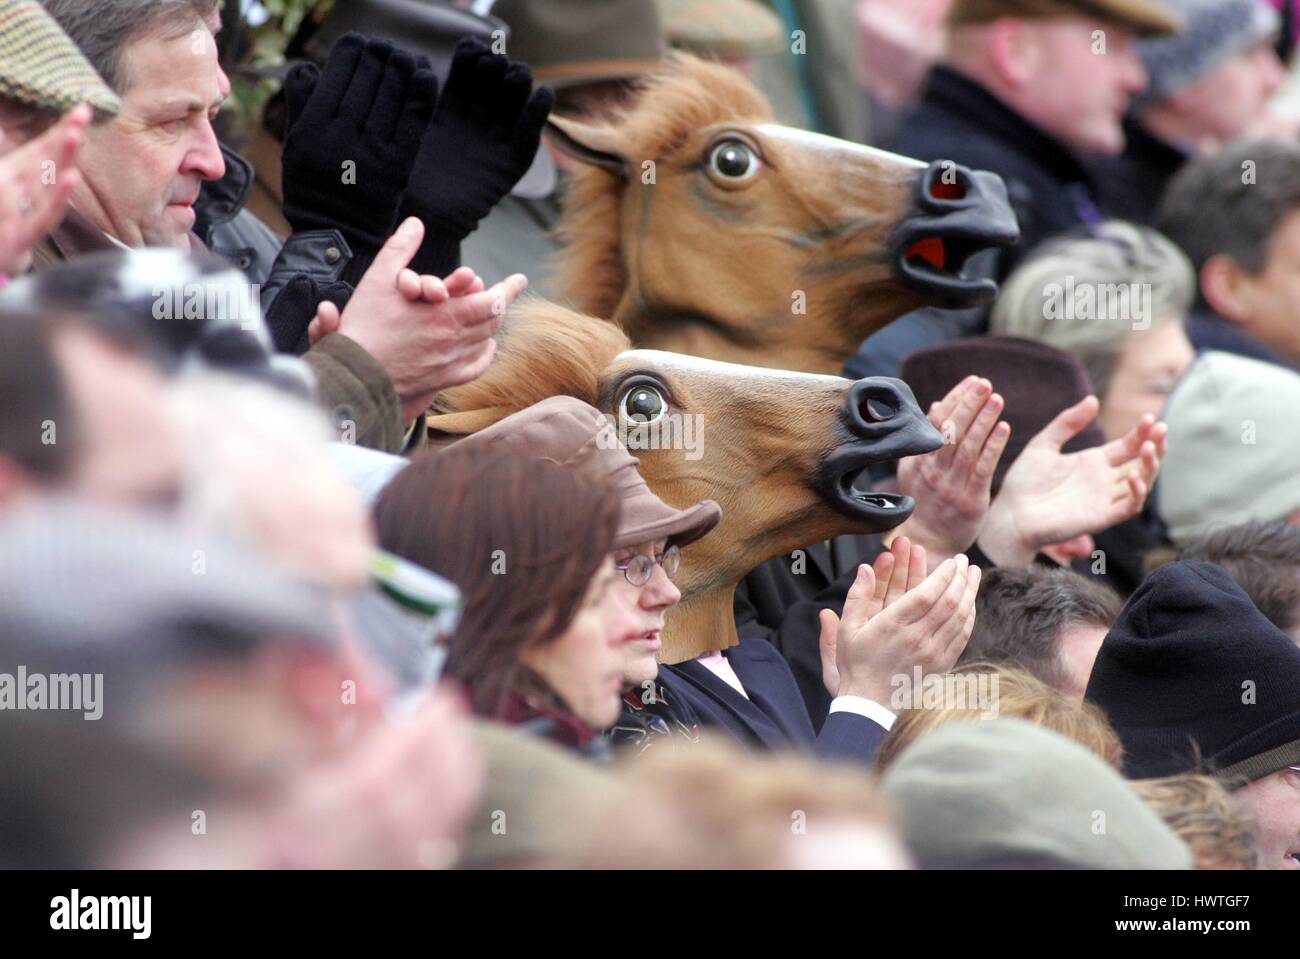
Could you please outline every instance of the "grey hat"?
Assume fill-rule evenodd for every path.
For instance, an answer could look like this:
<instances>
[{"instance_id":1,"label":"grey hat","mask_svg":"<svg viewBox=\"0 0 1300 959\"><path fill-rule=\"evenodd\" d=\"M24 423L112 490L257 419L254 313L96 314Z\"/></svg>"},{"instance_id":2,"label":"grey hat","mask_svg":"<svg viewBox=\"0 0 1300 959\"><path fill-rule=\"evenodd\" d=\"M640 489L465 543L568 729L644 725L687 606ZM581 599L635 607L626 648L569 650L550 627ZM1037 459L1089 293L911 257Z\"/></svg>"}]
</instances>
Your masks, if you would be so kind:
<instances>
[{"instance_id":1,"label":"grey hat","mask_svg":"<svg viewBox=\"0 0 1300 959\"><path fill-rule=\"evenodd\" d=\"M1155 507L1174 543L1182 545L1219 525L1233 525L1253 520L1270 521L1286 520L1300 509L1300 452L1293 412L1300 407L1300 375L1282 366L1223 352L1211 351L1200 355L1175 387L1166 404L1164 417L1169 427L1168 450L1155 493Z\"/></svg>"},{"instance_id":2,"label":"grey hat","mask_svg":"<svg viewBox=\"0 0 1300 959\"><path fill-rule=\"evenodd\" d=\"M1042 727L1016 718L948 725L923 736L900 754L884 775L881 787L921 868L1190 869L1191 851L1114 769L1080 745Z\"/></svg>"},{"instance_id":3,"label":"grey hat","mask_svg":"<svg viewBox=\"0 0 1300 959\"><path fill-rule=\"evenodd\" d=\"M327 587L292 574L225 536L154 512L105 508L55 498L0 518L0 643L8 650L42 658L120 666L128 663L147 671L171 662L238 656L266 640L333 647L339 636ZM361 642L402 688L432 685L442 664L435 640L454 629L460 603L459 591L445 580L404 560L376 550L370 562L373 587L355 591L344 612Z\"/></svg>"},{"instance_id":4,"label":"grey hat","mask_svg":"<svg viewBox=\"0 0 1300 959\"><path fill-rule=\"evenodd\" d=\"M93 658L97 651L116 657L134 651L156 663L172 656L188 656L198 643L217 656L237 652L270 635L312 643L333 644L335 637L324 589L265 563L260 557L219 534L190 527L160 513L98 507L55 498L0 517L0 600L5 636L20 643Z\"/></svg>"},{"instance_id":5,"label":"grey hat","mask_svg":"<svg viewBox=\"0 0 1300 959\"><path fill-rule=\"evenodd\" d=\"M261 288L226 260L208 253L188 253L178 249L145 247L101 252L77 258L12 281L0 295L0 304L12 309L47 314L64 313L75 316L106 336L148 343L161 365L170 370L206 369L250 377L303 399L312 395L316 384L315 375L302 359L276 353L261 307Z\"/></svg>"},{"instance_id":6,"label":"grey hat","mask_svg":"<svg viewBox=\"0 0 1300 959\"><path fill-rule=\"evenodd\" d=\"M1137 49L1149 76L1148 88L1133 99L1134 108L1139 109L1164 100L1211 71L1226 60L1248 50L1275 35L1280 28L1280 19L1276 11L1263 0L1161 0L1164 5L1184 20L1184 28L1177 33L1140 40Z\"/></svg>"},{"instance_id":7,"label":"grey hat","mask_svg":"<svg viewBox=\"0 0 1300 959\"><path fill-rule=\"evenodd\" d=\"M548 84L556 89L596 82L638 79L659 69L668 48L656 0L496 0L489 12L507 23L511 30L509 55L530 65L536 82Z\"/></svg>"}]
</instances>

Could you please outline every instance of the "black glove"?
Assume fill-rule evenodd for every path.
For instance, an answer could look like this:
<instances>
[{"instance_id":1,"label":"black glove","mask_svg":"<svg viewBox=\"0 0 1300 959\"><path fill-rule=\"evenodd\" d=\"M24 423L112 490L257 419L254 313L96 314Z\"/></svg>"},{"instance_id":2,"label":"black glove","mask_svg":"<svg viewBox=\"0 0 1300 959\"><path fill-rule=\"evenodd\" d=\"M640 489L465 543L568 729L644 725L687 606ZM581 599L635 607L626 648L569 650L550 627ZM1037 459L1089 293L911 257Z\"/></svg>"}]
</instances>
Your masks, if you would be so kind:
<instances>
[{"instance_id":1,"label":"black glove","mask_svg":"<svg viewBox=\"0 0 1300 959\"><path fill-rule=\"evenodd\" d=\"M285 81L288 121L283 154L284 215L296 231L338 229L355 253L343 278L355 284L394 229L403 193L437 100L437 81L425 58L418 59L386 42L348 33L335 44L323 73L310 63L292 67Z\"/></svg>"},{"instance_id":2,"label":"black glove","mask_svg":"<svg viewBox=\"0 0 1300 959\"><path fill-rule=\"evenodd\" d=\"M532 163L540 143L541 132L555 99L549 86L532 91L532 73L526 65L493 53L488 45L475 38L465 38L457 45L443 93L412 170L401 216L418 216L426 225L426 237L411 266L416 272L444 277L459 265L459 244L522 177Z\"/></svg>"},{"instance_id":3,"label":"black glove","mask_svg":"<svg viewBox=\"0 0 1300 959\"><path fill-rule=\"evenodd\" d=\"M270 303L263 306L265 319L277 352L298 355L305 353L310 347L308 328L315 316L320 302L327 300L333 302L342 312L354 291L349 285L340 281L323 281L305 274L292 277Z\"/></svg>"}]
</instances>

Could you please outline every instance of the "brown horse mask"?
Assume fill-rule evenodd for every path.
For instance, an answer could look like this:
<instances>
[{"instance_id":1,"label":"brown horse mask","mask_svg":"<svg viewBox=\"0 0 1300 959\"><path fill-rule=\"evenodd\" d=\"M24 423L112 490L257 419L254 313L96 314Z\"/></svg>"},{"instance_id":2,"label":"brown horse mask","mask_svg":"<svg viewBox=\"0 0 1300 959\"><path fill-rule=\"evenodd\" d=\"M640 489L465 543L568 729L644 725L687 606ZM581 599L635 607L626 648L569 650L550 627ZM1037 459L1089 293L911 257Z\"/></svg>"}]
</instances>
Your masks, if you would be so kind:
<instances>
[{"instance_id":1,"label":"brown horse mask","mask_svg":"<svg viewBox=\"0 0 1300 959\"><path fill-rule=\"evenodd\" d=\"M709 497L723 506L722 521L712 533L685 549L677 581L684 599L668 616L660 660L671 664L737 643L732 607L735 586L747 572L770 558L836 534L889 530L907 518L914 504L905 496L854 492L852 480L872 462L932 451L942 442L903 383L882 377L854 382L838 377L747 367L652 350L630 350L627 338L611 324L536 299L513 308L498 338L497 358L481 379L441 393L428 422L433 442L451 442L550 396L573 395L609 415L639 461L642 475L656 495L679 509Z\"/></svg>"},{"instance_id":2,"label":"brown horse mask","mask_svg":"<svg viewBox=\"0 0 1300 959\"><path fill-rule=\"evenodd\" d=\"M676 54L625 111L599 126L553 117L549 132L555 147L586 164L572 175L558 232L567 246L560 262L560 297L582 312L616 321L636 345L754 365L836 374L864 339L896 317L920 306L964 307L991 301L997 290L992 280L962 274L965 260L983 249L1016 241L1019 232L1000 177L945 161L927 164L871 148L772 123L770 105L735 69Z\"/></svg>"}]
</instances>

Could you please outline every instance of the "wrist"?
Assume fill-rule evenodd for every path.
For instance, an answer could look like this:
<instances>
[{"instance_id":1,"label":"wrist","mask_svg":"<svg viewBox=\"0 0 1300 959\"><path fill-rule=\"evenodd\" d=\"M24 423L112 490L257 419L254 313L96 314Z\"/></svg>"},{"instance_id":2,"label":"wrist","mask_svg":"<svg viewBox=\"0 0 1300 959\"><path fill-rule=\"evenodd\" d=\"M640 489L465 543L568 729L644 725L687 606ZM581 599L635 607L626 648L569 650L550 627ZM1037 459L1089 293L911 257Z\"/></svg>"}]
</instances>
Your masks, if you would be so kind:
<instances>
[{"instance_id":1,"label":"wrist","mask_svg":"<svg viewBox=\"0 0 1300 959\"><path fill-rule=\"evenodd\" d=\"M1036 546L1025 541L1014 521L1013 510L998 508L996 504L990 511L986 522L977 540L980 549L991 561L1004 568L1024 568L1032 563L1036 554Z\"/></svg>"},{"instance_id":2,"label":"wrist","mask_svg":"<svg viewBox=\"0 0 1300 959\"><path fill-rule=\"evenodd\" d=\"M922 521L917 521L913 516L889 533L883 542L888 548L898 536L906 536L913 545L921 546L926 550L928 571L931 571L944 561L969 547L973 541L959 541L950 535L943 535L932 529Z\"/></svg>"},{"instance_id":3,"label":"wrist","mask_svg":"<svg viewBox=\"0 0 1300 959\"><path fill-rule=\"evenodd\" d=\"M833 698L847 697L855 697L886 705L890 702L892 688L886 680L882 682L873 677L842 677Z\"/></svg>"},{"instance_id":4,"label":"wrist","mask_svg":"<svg viewBox=\"0 0 1300 959\"><path fill-rule=\"evenodd\" d=\"M413 423L419 416L427 411L433 400L433 395L425 394L420 396L400 398L401 408L401 413L404 423L408 426Z\"/></svg>"}]
</instances>

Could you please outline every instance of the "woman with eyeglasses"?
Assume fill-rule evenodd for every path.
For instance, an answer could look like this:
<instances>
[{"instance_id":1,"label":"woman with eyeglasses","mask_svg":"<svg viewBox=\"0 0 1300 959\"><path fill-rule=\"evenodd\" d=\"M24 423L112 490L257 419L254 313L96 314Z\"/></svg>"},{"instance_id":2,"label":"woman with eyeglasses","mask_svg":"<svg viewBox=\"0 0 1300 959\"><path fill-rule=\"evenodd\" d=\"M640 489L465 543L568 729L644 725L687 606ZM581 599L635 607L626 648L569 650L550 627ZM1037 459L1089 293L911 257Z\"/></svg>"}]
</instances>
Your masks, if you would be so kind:
<instances>
[{"instance_id":1,"label":"woman with eyeglasses","mask_svg":"<svg viewBox=\"0 0 1300 959\"><path fill-rule=\"evenodd\" d=\"M447 674L465 684L476 713L523 727L596 758L608 754L608 743L599 733L619 721L630 660L652 677L664 612L681 598L667 574L675 571L679 549L714 527L721 511L711 500L677 511L653 495L636 470L636 460L616 443L605 442L606 423L593 408L569 397L557 397L541 402L443 450L417 459L388 484L374 509L382 546L451 580L461 589L464 605L459 626L448 641Z\"/></svg>"},{"instance_id":2,"label":"woman with eyeglasses","mask_svg":"<svg viewBox=\"0 0 1300 959\"><path fill-rule=\"evenodd\" d=\"M657 529L620 528L619 540L643 539L638 545L617 548L613 554L614 568L623 574L613 588L627 595L642 634L624 647L624 688L621 718L606 732L614 746L640 753L660 743L672 747L698 744L700 720L692 707L667 690L660 680L657 654L662 645L660 635L667 612L681 600L681 593L672 581L680 563L682 549L711 530L721 516L720 509L711 501L704 501L684 511L670 510Z\"/></svg>"}]
</instances>

